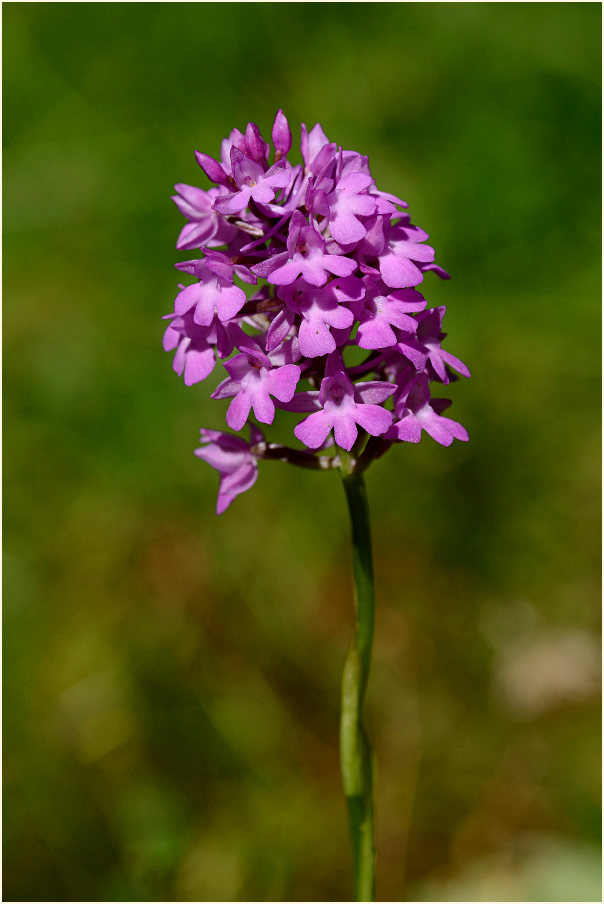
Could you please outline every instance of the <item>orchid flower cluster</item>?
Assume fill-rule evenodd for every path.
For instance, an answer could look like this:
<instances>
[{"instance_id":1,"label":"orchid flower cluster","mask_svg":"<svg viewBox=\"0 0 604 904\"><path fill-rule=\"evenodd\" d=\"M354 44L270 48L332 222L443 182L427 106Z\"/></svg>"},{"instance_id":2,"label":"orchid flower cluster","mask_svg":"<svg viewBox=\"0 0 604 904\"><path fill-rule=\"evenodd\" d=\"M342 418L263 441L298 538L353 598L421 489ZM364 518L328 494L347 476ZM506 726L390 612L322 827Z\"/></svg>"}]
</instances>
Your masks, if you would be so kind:
<instances>
[{"instance_id":1,"label":"orchid flower cluster","mask_svg":"<svg viewBox=\"0 0 604 904\"><path fill-rule=\"evenodd\" d=\"M418 288L429 270L446 279L448 274L434 263L435 253L424 230L412 224L404 200L377 189L366 157L329 141L319 123L309 131L301 124L301 165L288 161L293 139L285 115L279 110L272 129L273 155L255 123L248 124L244 134L235 128L222 144L220 161L196 151L197 162L215 187L206 190L178 183L173 200L187 221L177 241L177 250L200 250L204 256L175 265L195 282L180 287L163 341L165 351L175 351L173 369L190 387L210 376L218 358L228 374L211 395L216 400L230 399L225 421L232 431L242 431L252 414L261 425L272 425L277 408L303 415L293 432L305 449L270 443L252 421L249 441L228 432L203 429L197 454L221 474L217 513L222 513L236 496L255 484L258 459L278 459L313 468L339 467L342 449L368 463L397 442L419 442L423 430L444 447L468 437L465 427L442 414L451 401L431 396L431 387L471 374L465 364L442 347L444 306L431 308Z\"/></svg>"}]
</instances>

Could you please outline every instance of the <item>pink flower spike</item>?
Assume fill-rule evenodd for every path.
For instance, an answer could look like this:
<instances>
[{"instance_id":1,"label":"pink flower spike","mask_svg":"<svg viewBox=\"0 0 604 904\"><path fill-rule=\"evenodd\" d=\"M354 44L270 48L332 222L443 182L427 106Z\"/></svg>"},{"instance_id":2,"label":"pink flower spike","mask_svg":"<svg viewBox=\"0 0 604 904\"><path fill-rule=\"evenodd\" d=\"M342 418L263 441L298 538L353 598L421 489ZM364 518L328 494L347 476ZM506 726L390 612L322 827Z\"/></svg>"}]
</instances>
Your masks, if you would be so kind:
<instances>
[{"instance_id":1,"label":"pink flower spike","mask_svg":"<svg viewBox=\"0 0 604 904\"><path fill-rule=\"evenodd\" d=\"M434 383L447 384L471 373L464 363L443 347L445 307L430 307L418 288L429 270L444 280L450 276L438 265L426 231L412 223L403 199L378 188L366 155L331 142L319 123L309 130L301 125L301 164L288 163L293 135L282 109L274 117L269 145L253 121L242 131L236 128L222 141L217 159L196 151L197 162L215 185L207 190L179 182L172 200L186 221L178 237L178 249L196 249L175 268L191 277L191 285L179 284L173 312L165 318L163 346L171 354L173 370L190 386L198 384L223 364L225 371L211 398L227 401L223 413L231 430L240 430L251 418L272 425L277 408L299 414L293 435L308 447L305 451L260 438L247 442L219 431L203 431L200 455L220 471L219 513L256 479L258 459L287 462L324 471L339 467L361 471L399 441L418 443L424 431L443 446L468 437L464 427L443 414L450 400L430 397Z\"/></svg>"}]
</instances>

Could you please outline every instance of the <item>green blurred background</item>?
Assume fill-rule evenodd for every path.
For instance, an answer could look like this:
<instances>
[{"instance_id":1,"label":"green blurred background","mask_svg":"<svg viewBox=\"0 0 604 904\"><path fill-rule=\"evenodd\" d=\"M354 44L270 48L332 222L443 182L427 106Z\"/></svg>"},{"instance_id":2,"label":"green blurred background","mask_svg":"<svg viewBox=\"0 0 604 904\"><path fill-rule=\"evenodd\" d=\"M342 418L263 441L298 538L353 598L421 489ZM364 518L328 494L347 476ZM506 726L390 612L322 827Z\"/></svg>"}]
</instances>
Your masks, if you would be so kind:
<instances>
[{"instance_id":1,"label":"green blurred background","mask_svg":"<svg viewBox=\"0 0 604 904\"><path fill-rule=\"evenodd\" d=\"M221 427L227 403L210 402L208 383L189 390L175 376L159 342L177 287L175 239L184 221L168 198L176 181L207 185L193 157L196 148L215 155L229 129L255 119L267 134L280 105L292 124L321 122L331 139L367 154L380 188L403 195L416 222L427 229L452 282L428 275L424 286L430 303L447 305L448 348L470 364L474 379L453 385L453 414L470 430L471 442L443 449L428 439L394 448L370 473L379 607L368 717L378 761L378 899L383 900L600 900L599 676L600 4L144 4L10 4L4 4L5 756L4 900L348 900L351 894L348 840L338 767L339 680L352 620L348 526L339 479L266 464L254 489L215 519L216 473L192 456L200 426Z\"/></svg>"}]
</instances>

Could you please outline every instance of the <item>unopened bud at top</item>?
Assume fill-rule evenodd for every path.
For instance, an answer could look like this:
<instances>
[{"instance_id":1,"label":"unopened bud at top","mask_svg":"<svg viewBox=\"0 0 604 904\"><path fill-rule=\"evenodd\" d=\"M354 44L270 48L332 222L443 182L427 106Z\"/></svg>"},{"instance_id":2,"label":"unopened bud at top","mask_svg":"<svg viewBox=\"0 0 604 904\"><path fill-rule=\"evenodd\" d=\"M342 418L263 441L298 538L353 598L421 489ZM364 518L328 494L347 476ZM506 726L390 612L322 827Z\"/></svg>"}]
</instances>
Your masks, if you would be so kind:
<instances>
[{"instance_id":1,"label":"unopened bud at top","mask_svg":"<svg viewBox=\"0 0 604 904\"><path fill-rule=\"evenodd\" d=\"M275 149L275 161L276 161L287 155L292 145L292 137L288 122L283 112L279 109L276 115L272 130L272 139Z\"/></svg>"},{"instance_id":2,"label":"unopened bud at top","mask_svg":"<svg viewBox=\"0 0 604 904\"><path fill-rule=\"evenodd\" d=\"M254 123L248 123L245 134L245 152L250 158L262 166L266 166L268 149L267 145L263 139L258 126Z\"/></svg>"}]
</instances>

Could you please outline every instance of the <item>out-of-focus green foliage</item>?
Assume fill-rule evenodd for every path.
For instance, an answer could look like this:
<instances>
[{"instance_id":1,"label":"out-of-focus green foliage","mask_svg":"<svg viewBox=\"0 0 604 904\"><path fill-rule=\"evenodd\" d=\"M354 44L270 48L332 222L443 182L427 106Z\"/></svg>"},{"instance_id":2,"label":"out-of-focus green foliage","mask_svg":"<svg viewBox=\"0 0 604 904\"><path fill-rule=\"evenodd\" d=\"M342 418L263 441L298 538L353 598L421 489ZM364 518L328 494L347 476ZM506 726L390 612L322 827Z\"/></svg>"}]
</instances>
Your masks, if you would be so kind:
<instances>
[{"instance_id":1,"label":"out-of-focus green foliage","mask_svg":"<svg viewBox=\"0 0 604 904\"><path fill-rule=\"evenodd\" d=\"M448 347L471 365L474 379L453 385L453 415L468 426L472 441L444 450L428 439L394 448L370 473L379 609L368 715L378 762L378 895L381 900L592 900L599 898L599 710L597 696L597 618L599 594L599 300L600 8L598 4L32 4L4 5L5 543L5 900L348 900L350 893L349 853L337 752L339 679L352 622L348 527L339 479L266 464L255 487L218 521L214 515L216 474L192 455L200 426L220 427L226 403L209 402L207 384L186 390L160 348L162 322L176 292L174 241L183 221L168 199L175 181L205 184L192 150L217 153L221 137L253 118L267 132L280 105L293 124L321 122L332 139L368 154L379 186L407 198L414 220L428 229L451 283L427 275L429 302L447 305Z\"/></svg>"}]
</instances>

